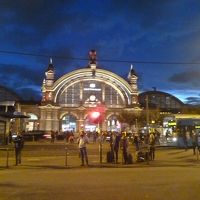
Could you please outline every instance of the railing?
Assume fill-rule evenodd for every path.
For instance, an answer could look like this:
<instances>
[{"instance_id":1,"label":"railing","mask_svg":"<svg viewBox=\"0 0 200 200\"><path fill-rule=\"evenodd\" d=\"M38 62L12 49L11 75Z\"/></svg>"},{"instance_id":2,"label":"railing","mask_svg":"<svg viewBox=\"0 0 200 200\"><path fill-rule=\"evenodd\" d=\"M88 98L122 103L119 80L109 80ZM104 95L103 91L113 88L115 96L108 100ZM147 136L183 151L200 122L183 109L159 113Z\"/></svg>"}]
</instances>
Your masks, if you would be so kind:
<instances>
[{"instance_id":1,"label":"railing","mask_svg":"<svg viewBox=\"0 0 200 200\"><path fill-rule=\"evenodd\" d=\"M0 147L0 151L5 151L6 153L6 166L8 169L9 165L9 151L13 151L14 149L15 148L7 147Z\"/></svg>"}]
</instances>

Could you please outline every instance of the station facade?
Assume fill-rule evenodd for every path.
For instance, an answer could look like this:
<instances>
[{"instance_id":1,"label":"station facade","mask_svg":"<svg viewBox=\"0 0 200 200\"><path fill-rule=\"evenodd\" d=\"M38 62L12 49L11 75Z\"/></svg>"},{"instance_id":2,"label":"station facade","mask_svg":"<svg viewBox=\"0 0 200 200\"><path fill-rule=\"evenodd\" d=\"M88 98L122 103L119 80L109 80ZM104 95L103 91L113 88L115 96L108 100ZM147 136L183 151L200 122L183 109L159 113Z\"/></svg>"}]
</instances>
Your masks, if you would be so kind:
<instances>
[{"instance_id":1,"label":"station facade","mask_svg":"<svg viewBox=\"0 0 200 200\"><path fill-rule=\"evenodd\" d=\"M95 131L98 127L103 131L121 131L123 128L118 119L119 114L123 110L131 112L138 112L140 111L138 99L138 91L137 80L138 78L132 66L131 67L126 80L113 72L99 68L96 61L96 52L92 49L89 53L89 63L86 67L70 72L55 80L55 68L51 59L47 68L42 86L42 99L40 105L21 105L22 111L28 113L30 117L27 123L27 130L35 129L49 131L68 131L79 132L80 130L91 131ZM98 123L91 120L96 117L101 118Z\"/></svg>"}]
</instances>

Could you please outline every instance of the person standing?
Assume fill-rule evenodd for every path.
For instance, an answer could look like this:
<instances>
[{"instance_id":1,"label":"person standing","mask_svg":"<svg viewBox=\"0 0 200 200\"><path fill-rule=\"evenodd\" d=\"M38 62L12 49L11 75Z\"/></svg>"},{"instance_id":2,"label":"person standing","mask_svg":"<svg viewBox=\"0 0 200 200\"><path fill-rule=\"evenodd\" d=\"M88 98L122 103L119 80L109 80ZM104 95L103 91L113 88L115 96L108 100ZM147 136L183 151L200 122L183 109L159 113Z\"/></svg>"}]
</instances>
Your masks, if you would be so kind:
<instances>
[{"instance_id":1,"label":"person standing","mask_svg":"<svg viewBox=\"0 0 200 200\"><path fill-rule=\"evenodd\" d=\"M192 132L192 141L193 155L196 155L196 148L199 152L200 151L198 143L198 134L194 129ZM197 153L199 153L198 151Z\"/></svg>"},{"instance_id":2,"label":"person standing","mask_svg":"<svg viewBox=\"0 0 200 200\"><path fill-rule=\"evenodd\" d=\"M153 132L151 132L149 136L149 149L150 147L149 151L150 149L149 155L150 153L150 159L153 160L155 159L155 136Z\"/></svg>"},{"instance_id":3,"label":"person standing","mask_svg":"<svg viewBox=\"0 0 200 200\"><path fill-rule=\"evenodd\" d=\"M16 161L16 165L21 164L21 152L24 146L24 141L22 135L18 133L16 138L14 140L15 154Z\"/></svg>"},{"instance_id":4,"label":"person standing","mask_svg":"<svg viewBox=\"0 0 200 200\"><path fill-rule=\"evenodd\" d=\"M120 145L120 140L121 138L118 132L117 132L115 136L114 137L113 144L113 148L115 155L115 162L118 163L118 153Z\"/></svg>"},{"instance_id":5,"label":"person standing","mask_svg":"<svg viewBox=\"0 0 200 200\"><path fill-rule=\"evenodd\" d=\"M135 150L138 151L139 151L139 137L138 133L135 133L134 135L133 142L135 146Z\"/></svg>"},{"instance_id":6,"label":"person standing","mask_svg":"<svg viewBox=\"0 0 200 200\"><path fill-rule=\"evenodd\" d=\"M55 132L53 131L51 131L51 143L54 143L55 139Z\"/></svg>"},{"instance_id":7,"label":"person standing","mask_svg":"<svg viewBox=\"0 0 200 200\"><path fill-rule=\"evenodd\" d=\"M78 139L78 143L80 151L81 159L82 163L81 166L84 166L84 160L86 163L86 165L88 165L88 161L87 150L86 146L89 142L89 139L83 131L82 131L79 138Z\"/></svg>"},{"instance_id":8,"label":"person standing","mask_svg":"<svg viewBox=\"0 0 200 200\"><path fill-rule=\"evenodd\" d=\"M128 141L126 135L126 133L123 133L121 142L121 146L123 154L123 156L124 164L128 164L128 151L127 153L128 147Z\"/></svg>"}]
</instances>

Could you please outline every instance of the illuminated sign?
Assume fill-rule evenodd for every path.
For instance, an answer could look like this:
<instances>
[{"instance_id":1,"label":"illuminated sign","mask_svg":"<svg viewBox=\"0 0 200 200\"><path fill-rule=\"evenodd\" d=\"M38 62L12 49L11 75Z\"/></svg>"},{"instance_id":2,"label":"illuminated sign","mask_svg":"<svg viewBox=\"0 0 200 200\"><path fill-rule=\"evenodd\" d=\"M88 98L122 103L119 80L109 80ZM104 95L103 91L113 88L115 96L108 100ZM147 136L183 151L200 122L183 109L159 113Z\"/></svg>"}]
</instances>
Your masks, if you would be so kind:
<instances>
[{"instance_id":1,"label":"illuminated sign","mask_svg":"<svg viewBox=\"0 0 200 200\"><path fill-rule=\"evenodd\" d=\"M200 129L200 125L196 125L195 127L196 129Z\"/></svg>"},{"instance_id":2,"label":"illuminated sign","mask_svg":"<svg viewBox=\"0 0 200 200\"><path fill-rule=\"evenodd\" d=\"M176 126L177 125L175 121L168 121L168 126Z\"/></svg>"},{"instance_id":3,"label":"illuminated sign","mask_svg":"<svg viewBox=\"0 0 200 200\"><path fill-rule=\"evenodd\" d=\"M101 88L85 88L82 90L87 91L101 91Z\"/></svg>"}]
</instances>

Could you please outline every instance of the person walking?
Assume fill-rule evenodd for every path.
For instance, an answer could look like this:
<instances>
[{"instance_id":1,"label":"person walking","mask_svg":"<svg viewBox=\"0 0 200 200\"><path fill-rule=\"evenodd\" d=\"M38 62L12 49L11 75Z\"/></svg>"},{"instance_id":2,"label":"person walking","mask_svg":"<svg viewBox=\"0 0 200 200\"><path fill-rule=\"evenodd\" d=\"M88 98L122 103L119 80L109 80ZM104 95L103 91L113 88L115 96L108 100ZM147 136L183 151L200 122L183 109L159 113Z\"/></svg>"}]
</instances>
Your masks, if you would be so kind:
<instances>
[{"instance_id":1,"label":"person walking","mask_svg":"<svg viewBox=\"0 0 200 200\"><path fill-rule=\"evenodd\" d=\"M80 133L80 137L78 139L78 143L80 151L81 159L81 166L84 166L84 160L86 163L86 165L88 165L88 161L87 150L86 146L89 142L89 139L83 131Z\"/></svg>"},{"instance_id":2,"label":"person walking","mask_svg":"<svg viewBox=\"0 0 200 200\"><path fill-rule=\"evenodd\" d=\"M18 133L16 138L14 140L15 154L16 161L16 165L21 164L21 152L24 146L24 141L22 135L19 133Z\"/></svg>"}]
</instances>

